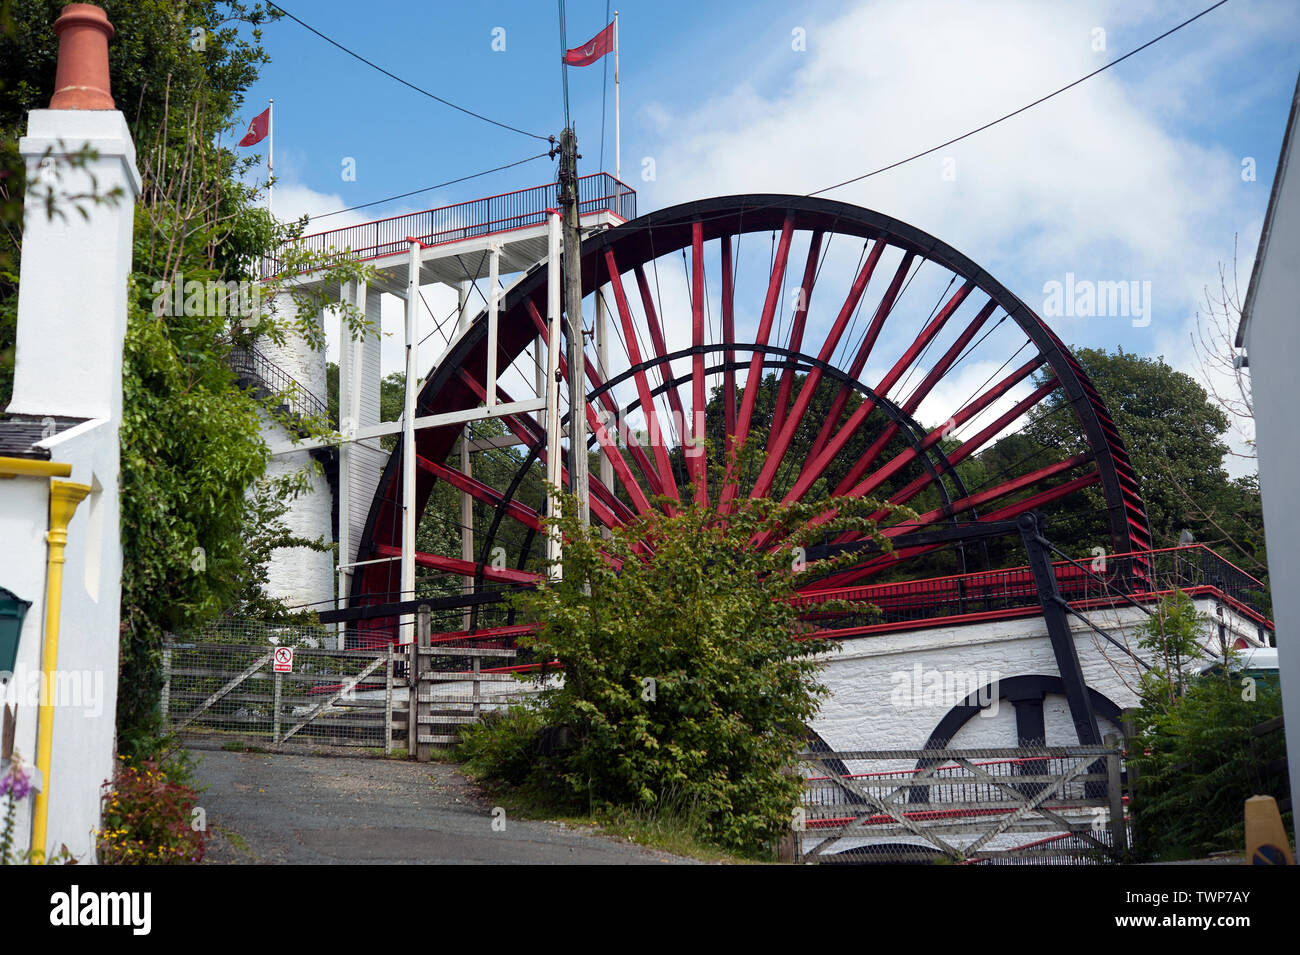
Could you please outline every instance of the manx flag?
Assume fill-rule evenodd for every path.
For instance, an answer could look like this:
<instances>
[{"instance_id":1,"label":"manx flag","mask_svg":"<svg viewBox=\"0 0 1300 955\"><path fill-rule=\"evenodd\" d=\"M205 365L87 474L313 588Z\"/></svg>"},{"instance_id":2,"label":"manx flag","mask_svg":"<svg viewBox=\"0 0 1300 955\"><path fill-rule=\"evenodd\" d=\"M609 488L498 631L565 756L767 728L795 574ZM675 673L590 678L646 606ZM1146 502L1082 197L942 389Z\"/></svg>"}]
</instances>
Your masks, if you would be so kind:
<instances>
[{"instance_id":1,"label":"manx flag","mask_svg":"<svg viewBox=\"0 0 1300 955\"><path fill-rule=\"evenodd\" d=\"M569 65L582 67L593 64L613 50L614 38L614 23L612 22L585 45L566 51L563 61Z\"/></svg>"},{"instance_id":2,"label":"manx flag","mask_svg":"<svg viewBox=\"0 0 1300 955\"><path fill-rule=\"evenodd\" d=\"M252 119L244 136L237 145L241 147L251 146L258 143L268 135L270 119L270 107Z\"/></svg>"}]
</instances>

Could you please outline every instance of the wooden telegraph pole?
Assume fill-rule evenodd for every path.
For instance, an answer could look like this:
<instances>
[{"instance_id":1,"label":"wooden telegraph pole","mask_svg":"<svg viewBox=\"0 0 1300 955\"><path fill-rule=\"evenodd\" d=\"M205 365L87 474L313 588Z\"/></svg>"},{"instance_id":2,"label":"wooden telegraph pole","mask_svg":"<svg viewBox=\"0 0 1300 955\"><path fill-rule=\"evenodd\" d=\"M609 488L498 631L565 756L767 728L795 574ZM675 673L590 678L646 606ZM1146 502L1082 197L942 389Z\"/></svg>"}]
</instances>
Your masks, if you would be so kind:
<instances>
[{"instance_id":1,"label":"wooden telegraph pole","mask_svg":"<svg viewBox=\"0 0 1300 955\"><path fill-rule=\"evenodd\" d=\"M582 314L581 243L579 216L576 139L572 127L566 127L561 134L559 185L563 227L564 299L564 313L567 319L570 421L569 426L569 463L570 489L579 499L579 515L584 527L589 523L589 496L585 378L584 324Z\"/></svg>"}]
</instances>

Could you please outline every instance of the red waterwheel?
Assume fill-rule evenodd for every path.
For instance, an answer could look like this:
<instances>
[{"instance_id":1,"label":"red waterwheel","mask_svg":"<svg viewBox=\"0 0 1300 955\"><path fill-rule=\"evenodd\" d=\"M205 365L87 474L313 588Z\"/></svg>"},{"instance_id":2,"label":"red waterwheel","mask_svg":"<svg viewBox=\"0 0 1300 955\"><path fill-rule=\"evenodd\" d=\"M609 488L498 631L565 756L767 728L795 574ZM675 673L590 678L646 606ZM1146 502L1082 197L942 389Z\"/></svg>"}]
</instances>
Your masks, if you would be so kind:
<instances>
[{"instance_id":1,"label":"red waterwheel","mask_svg":"<svg viewBox=\"0 0 1300 955\"><path fill-rule=\"evenodd\" d=\"M757 194L704 200L653 213L583 240L584 315L590 328L598 294L609 318L608 366L602 368L588 338L586 416L590 431L592 522L614 527L649 512L657 495L678 500L693 487L697 500L724 513L740 495L796 500L814 494L869 496L914 508L919 518L884 523L897 553L887 560L867 553L857 567L808 586L822 591L875 579L963 572L998 558L958 548L946 566L932 544L909 544L908 537L946 525L1002 520L1064 502L1090 513L1115 554L1150 549L1150 537L1136 479L1113 421L1078 363L1038 315L972 261L933 236L875 212L835 201ZM547 436L532 416L500 419L512 447L500 448L492 479L461 476L449 454L466 429L459 426L417 431L417 499L421 515L439 484L473 496L479 514L474 561L434 552L416 554L423 572L457 578L447 593L528 583L542 573L542 470ZM510 381L533 381L536 339L545 333L547 268L532 269L506 293L500 312L498 399L509 402ZM472 408L485 400L487 333L481 314L428 377L418 397L418 415ZM375 495L357 560L400 554L400 448L391 458ZM397 564L393 561L364 564L352 580L351 606L401 600ZM1058 454L1040 446L1019 456L1013 438L1032 422L1049 416L1065 422L1072 446ZM706 479L708 459L741 444L761 447L766 454L722 481ZM376 641L394 636L392 617L366 622Z\"/></svg>"}]
</instances>

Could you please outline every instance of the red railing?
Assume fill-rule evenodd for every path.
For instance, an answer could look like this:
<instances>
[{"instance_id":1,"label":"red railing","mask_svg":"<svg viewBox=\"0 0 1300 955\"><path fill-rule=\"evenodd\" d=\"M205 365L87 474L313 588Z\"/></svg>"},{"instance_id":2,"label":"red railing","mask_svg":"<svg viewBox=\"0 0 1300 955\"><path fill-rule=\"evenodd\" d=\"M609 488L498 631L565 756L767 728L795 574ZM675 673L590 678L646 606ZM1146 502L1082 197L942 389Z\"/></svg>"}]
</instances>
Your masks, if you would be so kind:
<instances>
[{"instance_id":1,"label":"red railing","mask_svg":"<svg viewBox=\"0 0 1300 955\"><path fill-rule=\"evenodd\" d=\"M544 224L547 210L558 207L557 183L549 184L303 236L293 246L328 257L371 259L404 252L409 248L409 238L416 238L428 247ZM606 211L626 220L636 217L636 192L606 172L579 177L579 211L581 216ZM281 257L265 257L262 266L263 278L276 274L283 269Z\"/></svg>"},{"instance_id":2,"label":"red railing","mask_svg":"<svg viewBox=\"0 0 1300 955\"><path fill-rule=\"evenodd\" d=\"M975 619L1037 613L1040 599L1028 566L917 580L806 592L796 602L805 609L804 619L821 629L836 630L883 626L954 617ZM1260 625L1272 627L1266 586L1204 545L1195 545L1053 563L1061 596L1076 606L1102 606L1131 597L1166 593L1176 588L1195 593L1215 591ZM814 608L834 599L879 606L881 616L847 611L819 612Z\"/></svg>"}]
</instances>

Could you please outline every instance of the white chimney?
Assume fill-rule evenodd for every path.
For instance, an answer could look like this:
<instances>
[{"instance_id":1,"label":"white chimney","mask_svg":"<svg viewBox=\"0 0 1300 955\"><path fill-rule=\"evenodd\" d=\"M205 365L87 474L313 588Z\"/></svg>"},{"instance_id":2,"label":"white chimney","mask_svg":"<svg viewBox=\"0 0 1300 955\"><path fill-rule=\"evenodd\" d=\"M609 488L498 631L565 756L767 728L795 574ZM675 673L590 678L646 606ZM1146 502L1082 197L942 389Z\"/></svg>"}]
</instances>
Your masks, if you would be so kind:
<instances>
[{"instance_id":1,"label":"white chimney","mask_svg":"<svg viewBox=\"0 0 1300 955\"><path fill-rule=\"evenodd\" d=\"M88 4L68 4L54 27L61 40L55 92L48 109L30 112L27 135L18 144L27 166L28 185L21 258L13 397L7 409L11 414L120 420L122 351L126 327L126 281L132 265L134 201L141 187L133 143L122 113L116 110L109 89L107 43L114 30L102 9ZM59 159L89 146L98 155L75 170ZM56 199L54 217L47 216L44 203L32 201L34 188L43 191L52 186ZM107 195L120 186L122 195L115 203L73 198L79 195Z\"/></svg>"}]
</instances>

